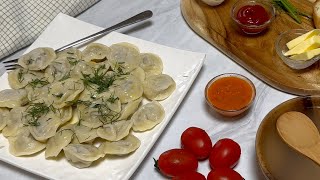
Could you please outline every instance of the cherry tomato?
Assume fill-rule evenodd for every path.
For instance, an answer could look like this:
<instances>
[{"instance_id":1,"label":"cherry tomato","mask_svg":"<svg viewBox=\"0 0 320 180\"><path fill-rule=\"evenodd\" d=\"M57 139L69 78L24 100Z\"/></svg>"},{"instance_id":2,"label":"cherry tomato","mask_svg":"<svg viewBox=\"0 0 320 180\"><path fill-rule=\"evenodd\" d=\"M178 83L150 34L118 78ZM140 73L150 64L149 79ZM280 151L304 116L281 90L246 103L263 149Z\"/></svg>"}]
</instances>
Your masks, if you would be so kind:
<instances>
[{"instance_id":1,"label":"cherry tomato","mask_svg":"<svg viewBox=\"0 0 320 180\"><path fill-rule=\"evenodd\" d=\"M173 180L206 180L205 176L200 173L199 173L195 171L189 171L191 172L187 172L176 176L171 179Z\"/></svg>"},{"instance_id":2,"label":"cherry tomato","mask_svg":"<svg viewBox=\"0 0 320 180\"><path fill-rule=\"evenodd\" d=\"M198 162L195 156L191 153L183 149L171 149L161 154L157 162L157 165L161 173L167 176L171 177L176 176L185 172L194 171L196 171L198 166Z\"/></svg>"},{"instance_id":3,"label":"cherry tomato","mask_svg":"<svg viewBox=\"0 0 320 180\"><path fill-rule=\"evenodd\" d=\"M233 168L238 162L240 157L241 151L239 144L234 141L230 139L225 138L220 140L213 146L209 159L210 165L212 169L219 168Z\"/></svg>"},{"instance_id":4,"label":"cherry tomato","mask_svg":"<svg viewBox=\"0 0 320 180\"><path fill-rule=\"evenodd\" d=\"M237 172L232 169L228 168L218 168L209 172L208 177L207 175L207 180L243 180L243 177Z\"/></svg>"},{"instance_id":5,"label":"cherry tomato","mask_svg":"<svg viewBox=\"0 0 320 180\"><path fill-rule=\"evenodd\" d=\"M190 127L183 132L181 136L181 142L182 148L187 150L189 151L197 157L197 159L202 160L203 160L209 157L212 147L212 143L210 138L209 136L203 129L195 127Z\"/></svg>"}]
</instances>

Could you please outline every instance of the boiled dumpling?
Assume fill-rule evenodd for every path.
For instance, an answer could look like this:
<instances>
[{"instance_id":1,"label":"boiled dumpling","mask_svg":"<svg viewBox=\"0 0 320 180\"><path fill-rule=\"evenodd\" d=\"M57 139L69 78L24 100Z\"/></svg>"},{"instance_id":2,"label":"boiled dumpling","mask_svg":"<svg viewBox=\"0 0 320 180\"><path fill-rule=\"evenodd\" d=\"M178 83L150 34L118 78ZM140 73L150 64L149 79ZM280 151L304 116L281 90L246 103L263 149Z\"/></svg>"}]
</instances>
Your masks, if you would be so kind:
<instances>
[{"instance_id":1,"label":"boiled dumpling","mask_svg":"<svg viewBox=\"0 0 320 180\"><path fill-rule=\"evenodd\" d=\"M48 80L49 82L62 81L71 77L70 73L72 66L66 58L67 57L60 57L55 60L46 68L45 72L45 76Z\"/></svg>"},{"instance_id":2,"label":"boiled dumpling","mask_svg":"<svg viewBox=\"0 0 320 180\"><path fill-rule=\"evenodd\" d=\"M141 60L139 50L137 47L131 44L127 43L117 43L119 44L114 44L110 47L111 51L107 57L112 69L116 72L121 73L125 73L130 72L139 66L140 60Z\"/></svg>"},{"instance_id":3,"label":"boiled dumpling","mask_svg":"<svg viewBox=\"0 0 320 180\"><path fill-rule=\"evenodd\" d=\"M18 60L18 64L22 67L29 70L42 70L46 68L56 57L56 55L53 49L51 48L37 48L24 55Z\"/></svg>"},{"instance_id":4,"label":"boiled dumpling","mask_svg":"<svg viewBox=\"0 0 320 180\"><path fill-rule=\"evenodd\" d=\"M32 134L35 139L41 142L43 142L50 138L50 137L54 136L57 130L61 123L59 118L52 118L48 115L43 115L43 116L38 118L37 120L37 124L35 125L28 125L30 133Z\"/></svg>"},{"instance_id":5,"label":"boiled dumpling","mask_svg":"<svg viewBox=\"0 0 320 180\"><path fill-rule=\"evenodd\" d=\"M122 105L121 117L120 115L119 120L128 119L130 116L131 115L137 110L142 100L142 97L139 98L126 104Z\"/></svg>"},{"instance_id":6,"label":"boiled dumpling","mask_svg":"<svg viewBox=\"0 0 320 180\"><path fill-rule=\"evenodd\" d=\"M93 69L92 68L89 64L89 63L84 61L80 61L75 65L70 73L71 77L74 78L81 78L83 77L82 74L89 74L93 73Z\"/></svg>"},{"instance_id":7,"label":"boiled dumpling","mask_svg":"<svg viewBox=\"0 0 320 180\"><path fill-rule=\"evenodd\" d=\"M109 47L105 45L98 43L92 43L88 45L82 53L83 55L83 60L88 62L90 61L94 61L98 62L106 60L107 57L110 51Z\"/></svg>"},{"instance_id":8,"label":"boiled dumpling","mask_svg":"<svg viewBox=\"0 0 320 180\"><path fill-rule=\"evenodd\" d=\"M122 121L117 121L107 124L102 127L98 128L97 132L98 136L109 141L117 141L127 136L128 135L133 124L134 123L130 120L120 120Z\"/></svg>"},{"instance_id":9,"label":"boiled dumpling","mask_svg":"<svg viewBox=\"0 0 320 180\"><path fill-rule=\"evenodd\" d=\"M82 91L84 90L84 86L82 82L80 80L72 78L70 78L64 81L58 82L57 82L51 85L50 88L50 92L48 96L48 101L53 103L51 104L56 108L60 108L71 105L67 102L70 102L77 98Z\"/></svg>"},{"instance_id":10,"label":"boiled dumpling","mask_svg":"<svg viewBox=\"0 0 320 180\"><path fill-rule=\"evenodd\" d=\"M148 103L146 104L141 107L132 115L131 119L133 122L133 127L132 127L134 131L145 131L151 129L158 124L164 119L165 112L161 104L156 101L152 101L154 102Z\"/></svg>"},{"instance_id":11,"label":"boiled dumpling","mask_svg":"<svg viewBox=\"0 0 320 180\"><path fill-rule=\"evenodd\" d=\"M28 100L33 102L34 103L39 103L48 102L48 95L50 90L50 86L48 85L38 88L32 88L27 86L25 89L28 91Z\"/></svg>"},{"instance_id":12,"label":"boiled dumpling","mask_svg":"<svg viewBox=\"0 0 320 180\"><path fill-rule=\"evenodd\" d=\"M76 63L77 60L81 60L82 59L82 55L81 51L74 47L70 47L72 48L69 48L57 53L57 58L64 57L65 57L69 62L70 60L72 65L72 61L74 63Z\"/></svg>"},{"instance_id":13,"label":"boiled dumpling","mask_svg":"<svg viewBox=\"0 0 320 180\"><path fill-rule=\"evenodd\" d=\"M124 76L124 78L120 78L114 82L114 91L116 96L120 98L121 103L127 103L137 99L141 97L143 93L143 88L142 84L140 80L133 76Z\"/></svg>"},{"instance_id":14,"label":"boiled dumpling","mask_svg":"<svg viewBox=\"0 0 320 180\"><path fill-rule=\"evenodd\" d=\"M5 127L7 123L9 112L10 111L6 108L0 108L0 132L4 127L5 129Z\"/></svg>"},{"instance_id":15,"label":"boiled dumpling","mask_svg":"<svg viewBox=\"0 0 320 180\"><path fill-rule=\"evenodd\" d=\"M98 149L98 148L92 145L86 144L69 144L69 145L63 148L64 152L65 155L68 161L74 166L78 168L82 168L89 167L92 163L92 162L97 160L101 157L103 157L103 155Z\"/></svg>"},{"instance_id":16,"label":"boiled dumpling","mask_svg":"<svg viewBox=\"0 0 320 180\"><path fill-rule=\"evenodd\" d=\"M164 74L159 74L161 75L154 75L147 77L145 81L143 83L144 94L148 99L153 100L161 100L165 99L170 96L175 89L176 88L176 84L174 80L168 75Z\"/></svg>"},{"instance_id":17,"label":"boiled dumpling","mask_svg":"<svg viewBox=\"0 0 320 180\"><path fill-rule=\"evenodd\" d=\"M61 109L53 109L54 111L52 112L53 114L52 118L58 119L60 121L60 125L62 125L66 123L72 119L73 114L73 110L71 106L67 106L69 107L65 107Z\"/></svg>"},{"instance_id":18,"label":"boiled dumpling","mask_svg":"<svg viewBox=\"0 0 320 180\"><path fill-rule=\"evenodd\" d=\"M139 67L136 68L136 69L130 72L130 76L131 75L137 78L142 82L145 80L145 73L143 69Z\"/></svg>"},{"instance_id":19,"label":"boiled dumpling","mask_svg":"<svg viewBox=\"0 0 320 180\"><path fill-rule=\"evenodd\" d=\"M79 142L80 143L87 142L93 140L98 137L97 133L97 129L87 127L83 125L75 125L73 128L75 134L75 138L74 136L75 139L76 137Z\"/></svg>"},{"instance_id":20,"label":"boiled dumpling","mask_svg":"<svg viewBox=\"0 0 320 180\"><path fill-rule=\"evenodd\" d=\"M114 121L118 119L120 115L121 107L121 103L116 100L109 102L108 99L107 99L102 101L98 100L90 103L86 102L78 104L77 106L78 112L78 116L81 120L80 122L81 124L91 128L96 128L103 125Z\"/></svg>"},{"instance_id":21,"label":"boiled dumpling","mask_svg":"<svg viewBox=\"0 0 320 180\"><path fill-rule=\"evenodd\" d=\"M46 144L36 141L30 133L27 127L22 127L18 132L16 136L10 137L8 137L9 145L9 151L12 155L17 156L21 156L30 155L38 152L42 150L46 147Z\"/></svg>"},{"instance_id":22,"label":"boiled dumpling","mask_svg":"<svg viewBox=\"0 0 320 180\"><path fill-rule=\"evenodd\" d=\"M146 76L157 75L162 73L163 68L163 64L161 58L157 55L150 53L144 53L142 54L141 55L141 59L140 66L145 72Z\"/></svg>"},{"instance_id":23,"label":"boiled dumpling","mask_svg":"<svg viewBox=\"0 0 320 180\"><path fill-rule=\"evenodd\" d=\"M52 137L47 141L47 144L45 152L45 158L53 157L57 157L61 150L65 147L70 143L72 139L74 134L73 130L72 130L74 125L69 125L71 124L64 126Z\"/></svg>"},{"instance_id":24,"label":"boiled dumpling","mask_svg":"<svg viewBox=\"0 0 320 180\"><path fill-rule=\"evenodd\" d=\"M42 79L44 75L43 73L34 71L30 71L22 68L18 68L8 73L8 80L9 84L12 89L19 89L24 87L28 85L29 83L34 82L34 84L37 85L35 82L36 82Z\"/></svg>"},{"instance_id":25,"label":"boiled dumpling","mask_svg":"<svg viewBox=\"0 0 320 180\"><path fill-rule=\"evenodd\" d=\"M0 107L5 107L12 108L22 106L28 103L27 92L25 89L17 89L19 90L13 89L7 89L0 91Z\"/></svg>"},{"instance_id":26,"label":"boiled dumpling","mask_svg":"<svg viewBox=\"0 0 320 180\"><path fill-rule=\"evenodd\" d=\"M78 114L79 120L79 124L92 128L96 128L103 125L103 116L100 116L100 114L98 110L98 108L94 108L90 105L92 104L84 104L82 103L77 105Z\"/></svg>"},{"instance_id":27,"label":"boiled dumpling","mask_svg":"<svg viewBox=\"0 0 320 180\"><path fill-rule=\"evenodd\" d=\"M128 154L138 149L141 143L139 139L133 135L129 134L129 135L122 139L118 141L107 141L103 143L99 146L99 148L104 154L119 155L123 155Z\"/></svg>"},{"instance_id":28,"label":"boiled dumpling","mask_svg":"<svg viewBox=\"0 0 320 180\"><path fill-rule=\"evenodd\" d=\"M27 107L18 107L11 109L7 117L7 123L6 127L2 130L2 134L7 137L10 136L16 136L18 132L18 129L24 126L25 126L24 116L26 115L26 111Z\"/></svg>"}]
</instances>

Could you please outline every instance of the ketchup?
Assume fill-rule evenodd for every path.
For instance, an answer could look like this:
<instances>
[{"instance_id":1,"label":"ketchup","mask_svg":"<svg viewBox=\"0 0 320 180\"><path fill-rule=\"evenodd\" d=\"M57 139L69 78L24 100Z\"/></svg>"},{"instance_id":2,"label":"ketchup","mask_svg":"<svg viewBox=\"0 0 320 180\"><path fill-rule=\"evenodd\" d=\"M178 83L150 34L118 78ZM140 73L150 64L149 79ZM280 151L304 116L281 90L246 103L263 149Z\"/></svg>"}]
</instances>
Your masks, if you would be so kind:
<instances>
[{"instance_id":1,"label":"ketchup","mask_svg":"<svg viewBox=\"0 0 320 180\"><path fill-rule=\"evenodd\" d=\"M270 19L268 12L265 9L265 8L260 5L247 5L240 8L237 14L237 18L242 24L249 25L261 25L263 24Z\"/></svg>"},{"instance_id":2,"label":"ketchup","mask_svg":"<svg viewBox=\"0 0 320 180\"><path fill-rule=\"evenodd\" d=\"M237 13L236 16L236 18L242 25L241 29L245 32L254 34L260 32L264 29L267 27L260 27L262 28L256 27L254 28L246 26L255 25L257 26L262 25L270 19L270 16L264 7L256 4L257 5L246 5L240 8Z\"/></svg>"}]
</instances>

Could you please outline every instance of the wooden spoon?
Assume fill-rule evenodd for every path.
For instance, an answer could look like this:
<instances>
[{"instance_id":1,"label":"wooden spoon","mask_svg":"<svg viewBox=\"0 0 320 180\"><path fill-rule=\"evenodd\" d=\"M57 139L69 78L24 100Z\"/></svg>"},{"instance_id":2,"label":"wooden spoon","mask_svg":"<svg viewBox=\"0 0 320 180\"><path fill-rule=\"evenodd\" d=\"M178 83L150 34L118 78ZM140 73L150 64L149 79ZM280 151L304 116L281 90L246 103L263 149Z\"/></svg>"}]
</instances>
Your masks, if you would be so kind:
<instances>
[{"instance_id":1,"label":"wooden spoon","mask_svg":"<svg viewBox=\"0 0 320 180\"><path fill-rule=\"evenodd\" d=\"M277 130L282 139L291 147L309 158L315 162L320 166L320 135L318 130L312 120L304 114L299 112L291 111L293 112L287 112L281 115L277 120L276 127L277 125Z\"/></svg>"}]
</instances>

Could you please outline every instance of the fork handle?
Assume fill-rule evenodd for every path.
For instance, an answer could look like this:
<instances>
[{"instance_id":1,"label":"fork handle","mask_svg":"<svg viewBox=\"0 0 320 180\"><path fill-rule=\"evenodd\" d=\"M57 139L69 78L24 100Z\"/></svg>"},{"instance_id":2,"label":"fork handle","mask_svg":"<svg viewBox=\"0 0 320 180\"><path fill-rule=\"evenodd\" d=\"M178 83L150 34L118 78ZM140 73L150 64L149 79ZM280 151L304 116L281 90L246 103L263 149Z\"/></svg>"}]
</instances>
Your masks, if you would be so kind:
<instances>
[{"instance_id":1,"label":"fork handle","mask_svg":"<svg viewBox=\"0 0 320 180\"><path fill-rule=\"evenodd\" d=\"M142 12L130 18L119 23L115 25L98 32L88 36L76 41L62 47L58 49L56 49L56 52L59 52L69 48L83 43L93 39L97 37L105 35L113 31L124 27L141 21L145 20L149 18L153 15L152 11L148 10L143 12Z\"/></svg>"},{"instance_id":2,"label":"fork handle","mask_svg":"<svg viewBox=\"0 0 320 180\"><path fill-rule=\"evenodd\" d=\"M148 10L143 12L142 12L134 16L115 25L105 29L93 34L76 41L64 46L60 48L55 50L55 52L59 52L69 48L75 46L93 39L100 36L105 35L113 31L129 25L145 20L149 18L153 15L152 11ZM2 63L8 63L17 62L18 60L19 59L14 59L12 60L5 61ZM1 59L0 61L2 61Z\"/></svg>"}]
</instances>

